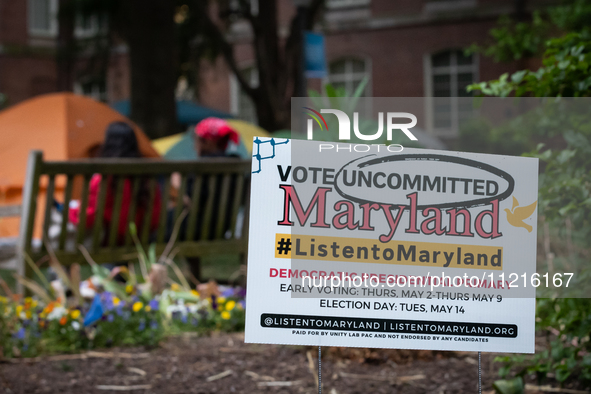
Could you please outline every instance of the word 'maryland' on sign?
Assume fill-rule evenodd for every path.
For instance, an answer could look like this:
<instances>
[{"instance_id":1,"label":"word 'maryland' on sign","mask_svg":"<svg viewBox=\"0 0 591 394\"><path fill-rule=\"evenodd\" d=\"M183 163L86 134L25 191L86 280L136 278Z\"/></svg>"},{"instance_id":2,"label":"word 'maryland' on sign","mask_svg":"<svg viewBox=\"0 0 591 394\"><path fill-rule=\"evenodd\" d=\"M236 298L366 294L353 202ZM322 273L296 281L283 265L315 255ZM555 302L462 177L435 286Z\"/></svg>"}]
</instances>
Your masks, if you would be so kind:
<instances>
[{"instance_id":1,"label":"word 'maryland' on sign","mask_svg":"<svg viewBox=\"0 0 591 394\"><path fill-rule=\"evenodd\" d=\"M499 208L498 200L492 200L490 210L483 210L473 218L469 210L463 209L450 209L444 212L443 208L429 207L423 210L423 214L430 214L419 223L417 203L418 193L407 194L409 205L400 205L366 202L359 205L362 211L359 220L355 216L356 208L353 202L348 200L340 200L334 203L334 215L331 221L327 221L327 193L332 191L332 188L318 187L307 208L304 209L301 201L293 186L289 185L283 185L279 187L285 191L284 206L282 220L277 224L291 226L295 223L289 219L292 207L301 226L305 226L313 209L316 208L316 220L312 222L309 227L328 228L332 225L335 229L364 230L370 231L374 229L371 223L372 211L376 211L384 216L388 224L388 232L380 235L379 241L388 243L393 237L406 209L409 213L405 233L446 235L470 237L474 237L474 230L482 238L495 238L502 235L498 230ZM486 216L490 216L492 225L487 229L482 225ZM443 226L443 216L445 212L449 217L449 226ZM458 218L463 218L463 227L458 231Z\"/></svg>"},{"instance_id":2,"label":"word 'maryland' on sign","mask_svg":"<svg viewBox=\"0 0 591 394\"><path fill-rule=\"evenodd\" d=\"M276 234L276 241L278 245L284 240L290 238L290 244L295 246L288 251L283 251L277 247L275 254L275 258L296 258L306 260L339 261L350 261L361 263L394 264L420 265L434 267L457 267L463 265L473 268L490 269L502 269L502 248L487 246L475 246L471 245L457 246L452 244L393 241L382 243L373 241L369 239L330 237L282 234Z\"/></svg>"},{"instance_id":3,"label":"word 'maryland' on sign","mask_svg":"<svg viewBox=\"0 0 591 394\"><path fill-rule=\"evenodd\" d=\"M504 156L410 149L394 154L388 151L357 152L353 149L318 153L319 141L292 141L290 151L273 157L272 164L252 177L246 333L247 342L312 345L519 352L532 352L534 348L534 298L520 298L501 279L498 284L493 279L514 272L535 272L537 177L537 159ZM408 288L391 289L380 278L399 278L418 277L431 279L447 273L455 278L475 278L458 282L470 284L455 291L463 297L439 297L436 291L412 291ZM334 288L334 274L344 272L376 279L374 288L362 287L358 289ZM288 272L325 273L327 281L315 292L311 287L317 286L303 275L278 274ZM397 330L412 324L444 330L439 332ZM365 304L364 297L372 297L377 305L388 305L383 308L354 308ZM350 324L361 334L356 336L348 335ZM369 325L353 323L361 321L373 322ZM443 340L447 336L458 340Z\"/></svg>"}]
</instances>

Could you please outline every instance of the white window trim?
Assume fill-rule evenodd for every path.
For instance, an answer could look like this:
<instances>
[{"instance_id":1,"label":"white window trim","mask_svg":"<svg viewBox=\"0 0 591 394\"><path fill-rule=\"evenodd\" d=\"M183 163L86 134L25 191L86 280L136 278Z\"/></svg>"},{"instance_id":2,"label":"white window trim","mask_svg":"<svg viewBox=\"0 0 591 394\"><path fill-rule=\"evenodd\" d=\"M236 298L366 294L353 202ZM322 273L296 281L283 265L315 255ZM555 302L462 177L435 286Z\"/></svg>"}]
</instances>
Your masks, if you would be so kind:
<instances>
[{"instance_id":1,"label":"white window trim","mask_svg":"<svg viewBox=\"0 0 591 394\"><path fill-rule=\"evenodd\" d=\"M453 65L445 67L438 67L434 72L432 64L432 56L442 51L424 54L423 58L424 80L425 111L426 117L427 131L432 134L445 137L457 137L459 130L459 124L458 97L454 96L450 97L451 111L451 128L436 128L434 124L434 111L433 107L434 103L433 78L436 75L451 75L450 85L451 85L450 91L457 91L457 76L459 72L464 72L468 71L472 73L475 81L479 81L479 58L477 54L473 54L473 63L470 65Z\"/></svg>"},{"instance_id":2,"label":"white window trim","mask_svg":"<svg viewBox=\"0 0 591 394\"><path fill-rule=\"evenodd\" d=\"M105 91L101 94L100 90L94 88L97 85L93 85L92 93L86 95L83 90L82 83L83 85L84 80L80 81L75 81L73 88L73 92L76 94L81 95L92 98L97 101L108 101L108 87L105 83Z\"/></svg>"},{"instance_id":3,"label":"white window trim","mask_svg":"<svg viewBox=\"0 0 591 394\"><path fill-rule=\"evenodd\" d=\"M230 94L230 112L232 115L239 116L240 114L240 109L239 107L241 88L237 78L233 72L230 72L229 76ZM255 68L254 63L247 63L242 65L241 70L243 70L251 68ZM254 87L258 86L258 72L256 72L256 77L253 79L257 80L255 85L253 80L247 81Z\"/></svg>"},{"instance_id":4,"label":"white window trim","mask_svg":"<svg viewBox=\"0 0 591 394\"><path fill-rule=\"evenodd\" d=\"M33 7L33 0L28 0L27 5L27 15L28 31L31 36L44 37L56 37L58 33L58 21L57 17L58 13L58 0L47 0L49 3L49 29L38 29L33 26L33 15L32 11Z\"/></svg>"},{"instance_id":5,"label":"white window trim","mask_svg":"<svg viewBox=\"0 0 591 394\"><path fill-rule=\"evenodd\" d=\"M250 0L250 11L253 16L254 16L258 15L259 11L259 0ZM235 10L239 8L239 0L230 0L230 9L231 9Z\"/></svg>"},{"instance_id":6,"label":"white window trim","mask_svg":"<svg viewBox=\"0 0 591 394\"><path fill-rule=\"evenodd\" d=\"M327 0L326 5L327 9L337 9L357 7L362 7L371 5L371 0Z\"/></svg>"},{"instance_id":7,"label":"white window trim","mask_svg":"<svg viewBox=\"0 0 591 394\"><path fill-rule=\"evenodd\" d=\"M99 20L97 15L93 15L89 17L90 27L86 28L81 27L81 16L77 16L74 32L75 37L83 39L86 38L90 38L95 36L100 32Z\"/></svg>"},{"instance_id":8,"label":"white window trim","mask_svg":"<svg viewBox=\"0 0 591 394\"><path fill-rule=\"evenodd\" d=\"M433 13L450 11L454 11L473 8L477 7L477 0L442 0L438 1L428 1L424 4L424 8L425 12L429 13Z\"/></svg>"},{"instance_id":9,"label":"white window trim","mask_svg":"<svg viewBox=\"0 0 591 394\"><path fill-rule=\"evenodd\" d=\"M372 69L372 59L368 57L364 56L354 55L346 55L334 59L328 62L328 69L327 75L322 81L322 85L324 86L329 83L338 82L346 82L344 77L342 81L339 75L336 79L330 75L330 64L340 61L352 59L364 61L365 65L365 72L359 73L344 74L342 75L355 76L361 76L361 80L367 76L368 80L365 91L366 95L361 97L371 97L373 93L372 90L372 82L373 78Z\"/></svg>"}]
</instances>

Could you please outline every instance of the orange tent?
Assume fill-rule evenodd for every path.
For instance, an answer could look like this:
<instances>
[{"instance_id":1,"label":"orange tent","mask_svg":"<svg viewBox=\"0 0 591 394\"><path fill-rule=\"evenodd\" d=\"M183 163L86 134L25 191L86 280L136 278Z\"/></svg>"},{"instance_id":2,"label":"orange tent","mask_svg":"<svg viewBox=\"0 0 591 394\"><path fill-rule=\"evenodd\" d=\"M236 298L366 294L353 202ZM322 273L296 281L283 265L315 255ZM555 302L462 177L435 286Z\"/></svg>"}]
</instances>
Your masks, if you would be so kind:
<instances>
[{"instance_id":1,"label":"orange tent","mask_svg":"<svg viewBox=\"0 0 591 394\"><path fill-rule=\"evenodd\" d=\"M134 128L142 154L147 157L160 157L152 147L150 141L137 125L133 124L129 119L107 106L90 98L70 93L55 93L36 97L20 103L0 112L0 205L21 204L22 187L24 183L28 155L31 150L43 150L44 160L62 160L92 157L102 143L107 125L115 121L125 121ZM18 236L18 218L1 218L0 223L0 237ZM56 177L56 191L60 192L60 185Z\"/></svg>"}]
</instances>

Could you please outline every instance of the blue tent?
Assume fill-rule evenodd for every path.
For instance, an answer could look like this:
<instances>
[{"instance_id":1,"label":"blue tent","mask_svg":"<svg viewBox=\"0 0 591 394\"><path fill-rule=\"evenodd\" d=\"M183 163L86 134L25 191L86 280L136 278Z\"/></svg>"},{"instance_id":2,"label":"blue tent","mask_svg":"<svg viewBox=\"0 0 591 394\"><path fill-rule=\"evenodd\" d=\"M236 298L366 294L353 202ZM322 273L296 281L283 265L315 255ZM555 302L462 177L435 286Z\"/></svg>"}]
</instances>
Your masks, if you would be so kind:
<instances>
[{"instance_id":1,"label":"blue tent","mask_svg":"<svg viewBox=\"0 0 591 394\"><path fill-rule=\"evenodd\" d=\"M230 114L213 109L201 106L191 101L183 100L176 102L177 120L180 125L191 125L199 123L202 120L209 117L214 117L228 119L234 117ZM126 116L130 116L130 100L123 100L115 103L111 106L118 112Z\"/></svg>"}]
</instances>

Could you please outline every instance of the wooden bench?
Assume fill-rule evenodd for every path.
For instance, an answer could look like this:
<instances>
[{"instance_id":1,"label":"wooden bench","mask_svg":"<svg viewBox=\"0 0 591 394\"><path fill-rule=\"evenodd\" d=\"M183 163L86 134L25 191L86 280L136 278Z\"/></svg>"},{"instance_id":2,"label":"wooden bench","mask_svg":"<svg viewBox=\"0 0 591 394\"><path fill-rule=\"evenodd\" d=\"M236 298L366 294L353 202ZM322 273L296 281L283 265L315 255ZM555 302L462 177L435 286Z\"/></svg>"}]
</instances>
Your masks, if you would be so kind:
<instances>
[{"instance_id":1,"label":"wooden bench","mask_svg":"<svg viewBox=\"0 0 591 394\"><path fill-rule=\"evenodd\" d=\"M249 196L251 161L224 158L195 161L165 161L146 159L90 159L74 161L44 161L41 151L32 151L29 157L23 195L20 234L17 247L18 270L30 277L25 259L26 253L36 262L48 254L44 242L33 242L35 229L41 229L45 235L57 213L61 219L60 230L52 243L56 258L64 265L70 265L76 262L83 264L85 260L77 245L85 243L93 259L99 263L125 261L138 255L128 227L124 242L117 237L124 179L130 179L132 193L128 218L135 218L137 195L142 185L148 184L149 197L145 213L150 218L155 209L155 194L158 187L161 195L158 228L154 231L150 230L150 220L143 220L144 225L137 229L137 235L144 247L155 242L157 255L163 251L167 243L167 233L185 209L187 212L185 230L175 244L181 256L190 258L216 254L239 254L245 259L247 249ZM96 209L96 219L91 229L86 228L86 209L88 205L89 183L94 174L102 174ZM108 184L113 189L113 213L109 228L103 228L103 218ZM69 207L74 195L78 195L80 203L79 225L68 224ZM178 190L170 184L174 174L180 174L180 186ZM59 201L63 207L59 215L53 207L55 201ZM64 188L60 195L55 193L58 184ZM38 199L40 193L50 198ZM197 240L196 234L202 235ZM187 190L189 184L192 190Z\"/></svg>"}]
</instances>

